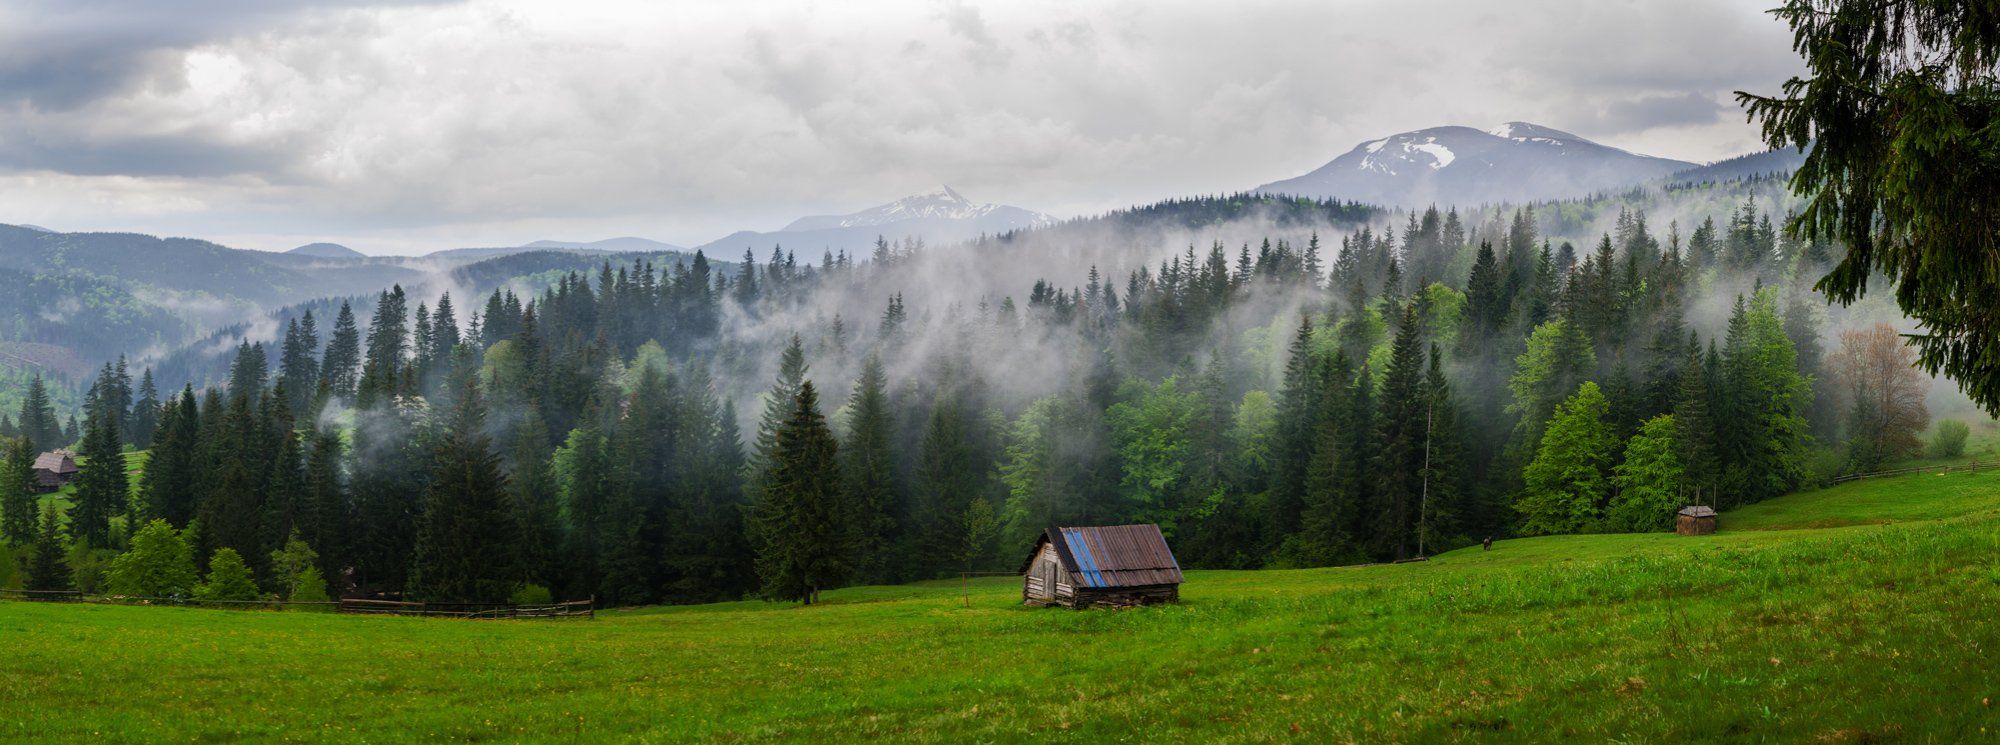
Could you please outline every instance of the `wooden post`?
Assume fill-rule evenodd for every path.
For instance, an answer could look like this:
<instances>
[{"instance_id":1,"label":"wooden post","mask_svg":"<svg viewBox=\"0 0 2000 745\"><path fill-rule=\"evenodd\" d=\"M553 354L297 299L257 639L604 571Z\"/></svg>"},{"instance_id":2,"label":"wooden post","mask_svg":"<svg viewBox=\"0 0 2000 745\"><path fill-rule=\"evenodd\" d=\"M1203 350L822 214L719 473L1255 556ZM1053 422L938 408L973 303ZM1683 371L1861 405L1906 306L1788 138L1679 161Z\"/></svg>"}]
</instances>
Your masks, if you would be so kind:
<instances>
[{"instance_id":1,"label":"wooden post","mask_svg":"<svg viewBox=\"0 0 2000 745\"><path fill-rule=\"evenodd\" d=\"M1425 543L1424 539L1427 525L1428 480L1431 468L1431 445L1434 403L1427 403L1425 451L1420 502L1420 517L1418 525L1418 557L1425 557Z\"/></svg>"}]
</instances>

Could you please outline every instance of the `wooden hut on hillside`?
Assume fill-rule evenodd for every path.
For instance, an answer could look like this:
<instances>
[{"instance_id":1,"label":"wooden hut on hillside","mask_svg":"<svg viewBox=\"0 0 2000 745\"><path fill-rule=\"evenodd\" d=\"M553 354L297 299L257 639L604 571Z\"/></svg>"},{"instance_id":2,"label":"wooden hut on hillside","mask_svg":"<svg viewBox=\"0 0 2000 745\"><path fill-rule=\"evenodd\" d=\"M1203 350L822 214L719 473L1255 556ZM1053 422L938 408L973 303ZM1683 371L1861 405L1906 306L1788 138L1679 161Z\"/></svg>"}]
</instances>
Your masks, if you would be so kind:
<instances>
[{"instance_id":1,"label":"wooden hut on hillside","mask_svg":"<svg viewBox=\"0 0 2000 745\"><path fill-rule=\"evenodd\" d=\"M1020 571L1024 576L1023 602L1033 607L1056 605L1073 608L1097 606L1122 607L1177 601L1183 574L1157 525L1152 524L1047 529L1039 539Z\"/></svg>"},{"instance_id":2,"label":"wooden hut on hillside","mask_svg":"<svg viewBox=\"0 0 2000 745\"><path fill-rule=\"evenodd\" d=\"M39 493L47 493L57 491L73 479L78 470L72 453L64 448L39 454L32 467L34 489Z\"/></svg>"},{"instance_id":3,"label":"wooden hut on hillside","mask_svg":"<svg viewBox=\"0 0 2000 745\"><path fill-rule=\"evenodd\" d=\"M1718 527L1718 515L1712 507L1704 506L1687 506L1678 511L1675 532L1679 535L1690 536L1707 535L1715 533Z\"/></svg>"}]
</instances>

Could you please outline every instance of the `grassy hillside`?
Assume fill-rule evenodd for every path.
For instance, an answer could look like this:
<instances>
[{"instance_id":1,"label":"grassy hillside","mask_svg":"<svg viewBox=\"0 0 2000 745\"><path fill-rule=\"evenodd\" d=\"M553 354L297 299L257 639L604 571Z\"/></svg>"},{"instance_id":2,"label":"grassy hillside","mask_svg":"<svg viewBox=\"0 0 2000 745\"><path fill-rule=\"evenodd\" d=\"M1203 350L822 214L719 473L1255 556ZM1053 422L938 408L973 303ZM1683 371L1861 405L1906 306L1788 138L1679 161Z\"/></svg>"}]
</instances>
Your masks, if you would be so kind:
<instances>
[{"instance_id":1,"label":"grassy hillside","mask_svg":"<svg viewBox=\"0 0 2000 745\"><path fill-rule=\"evenodd\" d=\"M1990 621L2000 597L2000 472L1886 479L1796 495L1725 515L1722 534L1694 539L1662 534L1536 538L1454 552L1420 564L1323 570L1190 573L1182 605L1121 612L1022 609L1013 579L842 590L814 608L744 603L603 613L595 622L482 622L178 609L0 603L0 739L501 739L592 741L607 739L1246 740L1586 740L1675 741L1722 739L1966 741L1999 733L2000 625Z\"/></svg>"},{"instance_id":2,"label":"grassy hillside","mask_svg":"<svg viewBox=\"0 0 2000 745\"><path fill-rule=\"evenodd\" d=\"M125 467L131 498L138 500L144 469L150 458L150 451L146 450L128 451L124 453ZM55 491L42 495L39 503L41 509L56 509L65 521L77 487L73 481ZM113 516L113 523L122 526L124 521L123 516ZM80 465L88 461L84 458L78 456L77 461Z\"/></svg>"}]
</instances>

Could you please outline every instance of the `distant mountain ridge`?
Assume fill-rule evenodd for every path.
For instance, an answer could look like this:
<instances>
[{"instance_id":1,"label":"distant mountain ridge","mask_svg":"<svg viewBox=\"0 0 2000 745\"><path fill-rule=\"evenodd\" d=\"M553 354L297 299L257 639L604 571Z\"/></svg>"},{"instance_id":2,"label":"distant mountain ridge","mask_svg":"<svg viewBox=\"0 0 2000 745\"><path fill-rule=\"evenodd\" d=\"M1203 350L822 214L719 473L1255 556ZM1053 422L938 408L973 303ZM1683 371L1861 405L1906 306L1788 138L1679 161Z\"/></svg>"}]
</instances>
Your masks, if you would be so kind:
<instances>
[{"instance_id":1,"label":"distant mountain ridge","mask_svg":"<svg viewBox=\"0 0 2000 745\"><path fill-rule=\"evenodd\" d=\"M297 247L284 252L286 254L321 258L344 259L363 259L368 258L365 254L343 245L326 242L316 242Z\"/></svg>"},{"instance_id":2,"label":"distant mountain ridge","mask_svg":"<svg viewBox=\"0 0 2000 745\"><path fill-rule=\"evenodd\" d=\"M1022 227L1036 227L1055 223L1054 218L1025 209L1004 205L974 203L949 186L942 186L934 191L897 200L893 202L846 215L802 217L785 226L784 231L802 231L890 225L909 220L934 219L978 221L993 218L1010 223L1020 223Z\"/></svg>"},{"instance_id":3,"label":"distant mountain ridge","mask_svg":"<svg viewBox=\"0 0 2000 745\"><path fill-rule=\"evenodd\" d=\"M953 243L1030 228L1045 227L1058 222L1053 216L1014 206L974 202L946 185L938 189L848 214L801 217L775 232L740 231L696 247L712 255L732 255L746 248L761 251L778 244L809 252L832 251L862 252L872 246L879 237L894 242L914 237L933 245Z\"/></svg>"},{"instance_id":4,"label":"distant mountain ridge","mask_svg":"<svg viewBox=\"0 0 2000 745\"><path fill-rule=\"evenodd\" d=\"M1351 200L1392 207L1416 208L1431 205L1468 205L1570 198L1641 183L1700 166L1695 163L1632 153L1550 127L1524 122L1510 122L1486 131L1462 126L1444 126L1405 132L1363 143L1308 174L1259 186L1256 192Z\"/></svg>"},{"instance_id":5,"label":"distant mountain ridge","mask_svg":"<svg viewBox=\"0 0 2000 745\"><path fill-rule=\"evenodd\" d=\"M683 247L655 240L640 237L624 236L585 242L549 240L539 240L524 244L519 248L528 249L577 249L622 252L656 252L685 251Z\"/></svg>"},{"instance_id":6,"label":"distant mountain ridge","mask_svg":"<svg viewBox=\"0 0 2000 745\"><path fill-rule=\"evenodd\" d=\"M239 324L282 307L317 298L370 295L397 284L412 289L423 287L487 258L476 255L433 257L369 257L332 243L311 244L286 252L237 249L193 238L165 238L133 233L60 233L22 226L0 225L0 318L15 318L9 341L45 344L71 352L83 364L93 365L124 353L139 357L173 347L211 330ZM482 280L492 282L494 273L518 270L523 277L553 267L568 268L599 263L604 252L520 249L521 259L483 271ZM0 355L0 369L20 366Z\"/></svg>"},{"instance_id":7,"label":"distant mountain ridge","mask_svg":"<svg viewBox=\"0 0 2000 745\"><path fill-rule=\"evenodd\" d=\"M1788 175L1799 168L1805 159L1804 153L1788 148L1744 155L1674 173L1667 179L1671 183L1690 183L1717 182L1755 177Z\"/></svg>"}]
</instances>

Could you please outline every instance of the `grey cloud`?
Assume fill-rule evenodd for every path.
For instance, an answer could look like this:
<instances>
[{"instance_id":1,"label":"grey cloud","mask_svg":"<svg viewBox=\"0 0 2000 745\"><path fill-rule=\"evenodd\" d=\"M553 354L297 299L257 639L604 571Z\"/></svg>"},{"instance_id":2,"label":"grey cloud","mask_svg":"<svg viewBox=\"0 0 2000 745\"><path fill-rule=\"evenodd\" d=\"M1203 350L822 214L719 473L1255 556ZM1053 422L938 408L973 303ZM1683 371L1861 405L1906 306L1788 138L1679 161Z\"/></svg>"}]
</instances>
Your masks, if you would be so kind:
<instances>
[{"instance_id":1,"label":"grey cloud","mask_svg":"<svg viewBox=\"0 0 2000 745\"><path fill-rule=\"evenodd\" d=\"M437 4L435 0L77 0L27 0L16 16L24 21L0 30L0 170L57 172L71 175L203 178L254 175L276 180L300 154L281 151L268 143L245 144L231 141L214 127L171 127L145 132L145 121L106 125L93 105L136 94L169 95L185 88L184 62L186 50L246 35L277 31L318 13L359 8Z\"/></svg>"},{"instance_id":2,"label":"grey cloud","mask_svg":"<svg viewBox=\"0 0 2000 745\"><path fill-rule=\"evenodd\" d=\"M1643 96L1612 101L1599 114L1592 128L1599 131L1618 133L1641 131L1651 128L1710 124L1737 113L1737 109L1725 105L1713 94L1691 91L1684 94Z\"/></svg>"},{"instance_id":3,"label":"grey cloud","mask_svg":"<svg viewBox=\"0 0 2000 745\"><path fill-rule=\"evenodd\" d=\"M945 3L941 14L947 28L953 34L969 43L968 59L983 67L1004 65L1012 54L993 34L978 9L961 0L950 0Z\"/></svg>"},{"instance_id":4,"label":"grey cloud","mask_svg":"<svg viewBox=\"0 0 2000 745\"><path fill-rule=\"evenodd\" d=\"M1488 47L1487 64L1520 72L1517 81L1524 94L1529 87L1553 88L1574 93L1628 95L1635 91L1660 93L1723 88L1766 79L1780 82L1800 67L1786 28L1763 10L1769 4L1718 2L1608 2L1604 0L1553 0L1541 4L1532 22L1501 30Z\"/></svg>"},{"instance_id":5,"label":"grey cloud","mask_svg":"<svg viewBox=\"0 0 2000 745\"><path fill-rule=\"evenodd\" d=\"M221 142L206 133L193 133L171 136L140 135L105 138L29 138L0 133L0 168L23 171L43 170L83 176L116 176L202 178L245 175L276 176L291 163L295 155L270 148L237 146Z\"/></svg>"},{"instance_id":6,"label":"grey cloud","mask_svg":"<svg viewBox=\"0 0 2000 745\"><path fill-rule=\"evenodd\" d=\"M447 0L128 0L23 0L10 16L22 21L0 31L0 102L43 109L68 110L117 93L177 62L175 51L268 28L316 11L437 3Z\"/></svg>"},{"instance_id":7,"label":"grey cloud","mask_svg":"<svg viewBox=\"0 0 2000 745\"><path fill-rule=\"evenodd\" d=\"M1783 26L1734 0L1667 3L1547 0L1502 10L1475 0L1055 3L925 0L836 11L813 0L657 4L634 0L479 0L413 9L386 2L13 0L28 3L24 27L0 28L0 199L16 210L6 220L228 236L232 231L279 245L325 240L380 246L385 242L484 240L631 234L694 245L738 229L780 225L802 214L846 211L947 182L989 200L1068 215L1259 183L1310 170L1365 139L1427 126L1533 120L1634 150L1692 160L1726 157L1755 131L1698 105L1736 88L1772 88L1792 71Z\"/></svg>"}]
</instances>

